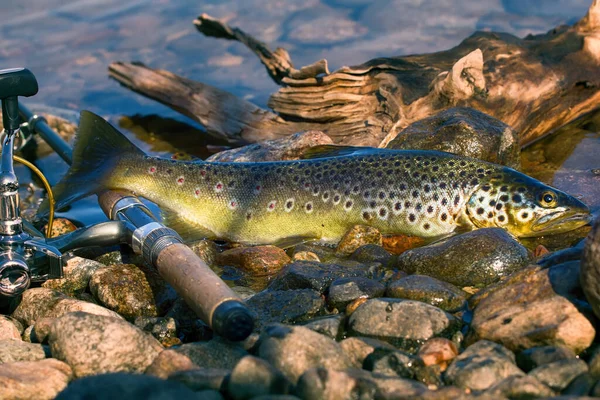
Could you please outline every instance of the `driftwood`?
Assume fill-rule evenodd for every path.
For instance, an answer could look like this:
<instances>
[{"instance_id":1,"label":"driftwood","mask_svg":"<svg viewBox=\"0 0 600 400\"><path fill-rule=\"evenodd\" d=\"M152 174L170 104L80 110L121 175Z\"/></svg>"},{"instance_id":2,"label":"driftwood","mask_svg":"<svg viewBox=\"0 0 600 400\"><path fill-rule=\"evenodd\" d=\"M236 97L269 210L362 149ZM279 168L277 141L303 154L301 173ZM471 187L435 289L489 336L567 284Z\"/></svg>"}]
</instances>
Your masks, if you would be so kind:
<instances>
[{"instance_id":1,"label":"driftwood","mask_svg":"<svg viewBox=\"0 0 600 400\"><path fill-rule=\"evenodd\" d=\"M242 143L282 137L302 130L320 130L326 133L337 143L383 147L409 124L453 106L473 107L503 121L519 132L521 145L527 144L600 105L600 0L594 0L586 16L575 25L558 27L542 35L529 36L523 39L504 33L477 32L450 50L428 54L374 59L358 66L341 68L330 74L325 59L296 70L284 49L270 50L267 45L240 30L203 14L194 22L198 30L207 36L240 41L259 57L270 75L281 87L269 100L270 112L222 90L160 70L155 70L140 64L117 62L109 66L110 76L131 89L165 104L202 123L210 134L227 139L230 143Z\"/></svg>"}]
</instances>

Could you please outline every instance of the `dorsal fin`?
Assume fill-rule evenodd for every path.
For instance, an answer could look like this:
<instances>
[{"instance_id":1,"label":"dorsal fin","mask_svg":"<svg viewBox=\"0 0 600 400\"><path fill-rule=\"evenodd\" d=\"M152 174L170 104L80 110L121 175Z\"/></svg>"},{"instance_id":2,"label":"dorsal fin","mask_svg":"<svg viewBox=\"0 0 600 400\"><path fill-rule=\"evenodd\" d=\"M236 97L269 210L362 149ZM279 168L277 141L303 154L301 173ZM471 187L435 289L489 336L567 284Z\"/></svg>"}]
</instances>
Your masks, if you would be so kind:
<instances>
[{"instance_id":1,"label":"dorsal fin","mask_svg":"<svg viewBox=\"0 0 600 400\"><path fill-rule=\"evenodd\" d=\"M301 156L304 159L309 159L344 156L363 154L368 154L374 152L387 151L384 149L375 148L371 147L351 146L325 145L318 145L305 150Z\"/></svg>"}]
</instances>

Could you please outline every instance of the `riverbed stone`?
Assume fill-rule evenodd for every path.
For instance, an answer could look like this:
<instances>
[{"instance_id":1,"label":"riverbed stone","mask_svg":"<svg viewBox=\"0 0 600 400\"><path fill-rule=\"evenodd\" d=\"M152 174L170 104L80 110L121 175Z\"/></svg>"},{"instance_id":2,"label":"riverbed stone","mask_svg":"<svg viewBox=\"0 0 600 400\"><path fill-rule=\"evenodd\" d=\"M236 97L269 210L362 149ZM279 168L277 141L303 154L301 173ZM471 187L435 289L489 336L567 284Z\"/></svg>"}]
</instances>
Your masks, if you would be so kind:
<instances>
[{"instance_id":1,"label":"riverbed stone","mask_svg":"<svg viewBox=\"0 0 600 400\"><path fill-rule=\"evenodd\" d=\"M471 286L484 286L495 282L515 271L520 269L527 265L530 260L526 249L505 230L501 228L484 228L451 237L447 240L407 251L398 256L398 268L411 274L427 275L460 287Z\"/></svg>"},{"instance_id":2,"label":"riverbed stone","mask_svg":"<svg viewBox=\"0 0 600 400\"><path fill-rule=\"evenodd\" d=\"M186 371L198 369L200 367L193 362L188 356L171 349L166 349L159 353L158 355L147 368L144 373L148 375L154 376L162 379L166 379L170 376L176 373Z\"/></svg>"},{"instance_id":3,"label":"riverbed stone","mask_svg":"<svg viewBox=\"0 0 600 400\"><path fill-rule=\"evenodd\" d=\"M173 288L164 281L156 271L149 268L139 267L133 264L116 264L97 270L90 279L90 292L106 307L117 312L127 319L132 321L139 316L155 317L164 315L178 297Z\"/></svg>"},{"instance_id":4,"label":"riverbed stone","mask_svg":"<svg viewBox=\"0 0 600 400\"><path fill-rule=\"evenodd\" d=\"M366 244L358 248L351 254L350 258L357 261L362 263L367 264L378 262L383 266L387 268L393 267L395 263L395 258L392 253L388 251L381 246L374 244Z\"/></svg>"},{"instance_id":5,"label":"riverbed stone","mask_svg":"<svg viewBox=\"0 0 600 400\"><path fill-rule=\"evenodd\" d=\"M264 246L244 247L240 247L229 249L217 255L217 263L220 265L234 266L252 276L270 276L278 272L284 265L288 264L291 260L284 250L278 247L269 245Z\"/></svg>"},{"instance_id":6,"label":"riverbed stone","mask_svg":"<svg viewBox=\"0 0 600 400\"><path fill-rule=\"evenodd\" d=\"M557 391L561 391L567 387L576 377L587 372L588 372L588 366L583 360L572 358L574 359L565 359L556 361L542 365L530 371L529 375L535 378L552 389Z\"/></svg>"},{"instance_id":7,"label":"riverbed stone","mask_svg":"<svg viewBox=\"0 0 600 400\"><path fill-rule=\"evenodd\" d=\"M238 362L249 353L238 343L233 343L218 337L216 337L207 342L188 343L174 349L174 351L189 358L193 363L199 367L206 368L233 369Z\"/></svg>"},{"instance_id":8,"label":"riverbed stone","mask_svg":"<svg viewBox=\"0 0 600 400\"><path fill-rule=\"evenodd\" d=\"M383 270L379 267L368 267L362 264L351 266L345 266L334 264L327 264L305 261L297 261L287 265L278 273L269 286L269 290L279 290L312 289L323 294L335 279L347 277L359 277L374 278L383 277Z\"/></svg>"},{"instance_id":9,"label":"riverbed stone","mask_svg":"<svg viewBox=\"0 0 600 400\"><path fill-rule=\"evenodd\" d=\"M389 282L386 291L386 297L399 298L420 301L440 308L446 311L457 311L466 304L467 294L459 288L449 283L424 275L409 275L394 281Z\"/></svg>"},{"instance_id":10,"label":"riverbed stone","mask_svg":"<svg viewBox=\"0 0 600 400\"><path fill-rule=\"evenodd\" d=\"M139 316L134 320L134 325L146 332L151 333L163 346L168 347L175 345L181 344L181 342L177 336L177 327L176 322L173 318L157 317L145 317Z\"/></svg>"},{"instance_id":11,"label":"riverbed stone","mask_svg":"<svg viewBox=\"0 0 600 400\"><path fill-rule=\"evenodd\" d=\"M327 368L318 367L309 369L302 374L298 381L295 392L299 396L303 399L321 399L325 400L344 399L366 399L375 398L377 391L377 385L373 380L369 373L364 373L358 370L351 369L343 371L339 371Z\"/></svg>"},{"instance_id":12,"label":"riverbed stone","mask_svg":"<svg viewBox=\"0 0 600 400\"><path fill-rule=\"evenodd\" d=\"M527 375L523 376L518 375L514 375L506 378L495 384L486 390L485 393L493 398L500 398L505 397L511 399L525 399L546 398L551 397L556 395L556 392L551 389L532 376Z\"/></svg>"},{"instance_id":13,"label":"riverbed stone","mask_svg":"<svg viewBox=\"0 0 600 400\"><path fill-rule=\"evenodd\" d=\"M35 324L38 319L45 317L56 318L71 312L81 311L86 313L107 316L122 319L120 315L115 312L101 306L69 297L55 290L44 288L34 288L26 290L23 294L21 302L11 316L27 326Z\"/></svg>"},{"instance_id":14,"label":"riverbed stone","mask_svg":"<svg viewBox=\"0 0 600 400\"><path fill-rule=\"evenodd\" d=\"M53 357L63 361L70 365L76 377L112 372L143 372L163 349L159 342L150 335L122 319L79 312L74 312L62 316L54 321L51 327L48 339Z\"/></svg>"},{"instance_id":15,"label":"riverbed stone","mask_svg":"<svg viewBox=\"0 0 600 400\"><path fill-rule=\"evenodd\" d=\"M433 116L425 118L413 123L401 131L386 147L392 149L414 149L443 151L496 163L519 169L520 165L520 150L518 134L510 126L495 118L472 108L464 107L454 107L440 112Z\"/></svg>"},{"instance_id":16,"label":"riverbed stone","mask_svg":"<svg viewBox=\"0 0 600 400\"><path fill-rule=\"evenodd\" d=\"M58 393L64 389L72 378L72 369L65 363L55 359L50 358L37 361L23 361L0 364L0 398L5 399L38 399L42 400L49 399L54 399Z\"/></svg>"},{"instance_id":17,"label":"riverbed stone","mask_svg":"<svg viewBox=\"0 0 600 400\"><path fill-rule=\"evenodd\" d=\"M227 393L235 400L247 400L261 395L288 394L292 387L291 382L278 370L264 360L253 356L244 356L237 364L231 373L227 385Z\"/></svg>"},{"instance_id":18,"label":"riverbed stone","mask_svg":"<svg viewBox=\"0 0 600 400\"><path fill-rule=\"evenodd\" d=\"M543 269L537 266L530 268L509 278L510 283L500 285L493 290L487 292L474 309L470 332L467 338L467 344L482 339L486 339L498 342L511 349L517 351L533 347L551 345L565 346L577 354L589 347L595 336L594 325L566 298L574 298L579 289L578 278L578 265L572 262L554 266L548 269Z\"/></svg>"},{"instance_id":19,"label":"riverbed stone","mask_svg":"<svg viewBox=\"0 0 600 400\"><path fill-rule=\"evenodd\" d=\"M0 364L22 361L36 361L44 359L48 356L47 352L43 345L39 344L29 343L21 340L8 339L4 340L0 340Z\"/></svg>"},{"instance_id":20,"label":"riverbed stone","mask_svg":"<svg viewBox=\"0 0 600 400\"><path fill-rule=\"evenodd\" d=\"M415 377L415 371L414 367L416 362L415 358L411 355L405 352L395 349L394 350L382 348L376 349L366 357L363 363L363 368L374 373L387 376L397 377L410 379Z\"/></svg>"},{"instance_id":21,"label":"riverbed stone","mask_svg":"<svg viewBox=\"0 0 600 400\"><path fill-rule=\"evenodd\" d=\"M69 296L74 296L86 290L88 286L91 277L95 271L101 268L106 268L106 266L99 262L85 258L79 257L72 257L67 261L67 265L63 267L64 278L56 279L50 279L42 283L42 287L57 290Z\"/></svg>"},{"instance_id":22,"label":"riverbed stone","mask_svg":"<svg viewBox=\"0 0 600 400\"><path fill-rule=\"evenodd\" d=\"M579 396L584 396L590 394L593 396L598 396L591 393L598 380L592 376L589 372L587 372L577 376L577 377L573 379L565 389L563 389L561 393L564 395Z\"/></svg>"},{"instance_id":23,"label":"riverbed stone","mask_svg":"<svg viewBox=\"0 0 600 400\"><path fill-rule=\"evenodd\" d=\"M325 336L304 327L278 324L273 324L266 327L262 332L258 352L258 356L264 359L284 374L294 385L303 373L310 368L321 367L342 370L352 366L351 362L337 342Z\"/></svg>"},{"instance_id":24,"label":"riverbed stone","mask_svg":"<svg viewBox=\"0 0 600 400\"><path fill-rule=\"evenodd\" d=\"M220 250L216 243L212 240L203 239L194 241L186 244L192 251L206 263L209 267L214 268L217 264L216 260Z\"/></svg>"},{"instance_id":25,"label":"riverbed stone","mask_svg":"<svg viewBox=\"0 0 600 400\"><path fill-rule=\"evenodd\" d=\"M21 323L17 320L8 316L0 315L0 340L13 339L20 340L23 331L23 327Z\"/></svg>"},{"instance_id":26,"label":"riverbed stone","mask_svg":"<svg viewBox=\"0 0 600 400\"><path fill-rule=\"evenodd\" d=\"M382 244L382 235L378 229L370 226L362 225L355 225L349 230L348 230L339 242L336 249L336 254L339 256L348 256L355 252L360 247L367 244L373 244L381 246Z\"/></svg>"},{"instance_id":27,"label":"riverbed stone","mask_svg":"<svg viewBox=\"0 0 600 400\"><path fill-rule=\"evenodd\" d=\"M151 376L127 373L119 372L121 373L109 373L77 379L56 397L57 400L67 400L90 399L104 400L117 399L174 399L209 400L210 398L195 392L178 382L172 381L166 381Z\"/></svg>"},{"instance_id":28,"label":"riverbed stone","mask_svg":"<svg viewBox=\"0 0 600 400\"><path fill-rule=\"evenodd\" d=\"M432 338L426 341L420 348L416 356L423 362L423 365L427 367L437 365L440 367L440 373L446 370L448 365L458 354L458 350L454 342L448 339L447 338Z\"/></svg>"},{"instance_id":29,"label":"riverbed stone","mask_svg":"<svg viewBox=\"0 0 600 400\"><path fill-rule=\"evenodd\" d=\"M171 373L168 377L168 379L182 383L192 390L196 391L209 390L222 391L224 392L226 388L226 384L231 373L231 369L213 368L197 368L186 370L181 370Z\"/></svg>"},{"instance_id":30,"label":"riverbed stone","mask_svg":"<svg viewBox=\"0 0 600 400\"><path fill-rule=\"evenodd\" d=\"M515 363L515 356L511 351L499 344L485 340L481 340L468 347L466 350L455 358L446 371L445 376L447 383L461 388L480 391L486 390L510 376L522 376L526 374L519 369Z\"/></svg>"},{"instance_id":31,"label":"riverbed stone","mask_svg":"<svg viewBox=\"0 0 600 400\"><path fill-rule=\"evenodd\" d=\"M255 312L257 316L255 320L255 331L259 331L266 325L270 323L299 323L310 320L316 316L320 315L324 312L325 302L322 296L316 291L309 289L301 290L268 290L260 292L255 295L246 302L249 308Z\"/></svg>"},{"instance_id":32,"label":"riverbed stone","mask_svg":"<svg viewBox=\"0 0 600 400\"><path fill-rule=\"evenodd\" d=\"M593 309L596 316L600 319L600 218L596 218L594 225L587 237L585 243L581 259L581 284L586 297Z\"/></svg>"},{"instance_id":33,"label":"riverbed stone","mask_svg":"<svg viewBox=\"0 0 600 400\"><path fill-rule=\"evenodd\" d=\"M207 158L207 161L232 162L259 162L266 161L295 160L300 158L307 149L319 145L333 144L331 138L321 131L304 131L279 139L267 140L234 149L219 152Z\"/></svg>"},{"instance_id":34,"label":"riverbed stone","mask_svg":"<svg viewBox=\"0 0 600 400\"><path fill-rule=\"evenodd\" d=\"M539 346L526 349L517 353L516 358L517 365L524 371L528 372L537 367L560 360L569 359L575 359L576 355L572 349L562 346Z\"/></svg>"},{"instance_id":35,"label":"riverbed stone","mask_svg":"<svg viewBox=\"0 0 600 400\"><path fill-rule=\"evenodd\" d=\"M335 308L341 311L343 311L348 304L358 298L371 298L382 297L385 291L385 287L381 282L363 277L349 277L345 278L339 278L333 281L329 287L327 295L327 302L330 308Z\"/></svg>"},{"instance_id":36,"label":"riverbed stone","mask_svg":"<svg viewBox=\"0 0 600 400\"><path fill-rule=\"evenodd\" d=\"M362 368L364 361L368 355L379 349L395 350L395 347L388 343L377 339L365 337L349 337L339 342L341 347L352 363L354 368Z\"/></svg>"},{"instance_id":37,"label":"riverbed stone","mask_svg":"<svg viewBox=\"0 0 600 400\"><path fill-rule=\"evenodd\" d=\"M418 301L387 298L370 299L358 307L350 317L348 327L350 335L372 337L386 341L403 350L413 353L427 340L435 336L450 337L459 330L461 325L460 321L453 316L436 307Z\"/></svg>"},{"instance_id":38,"label":"riverbed stone","mask_svg":"<svg viewBox=\"0 0 600 400\"><path fill-rule=\"evenodd\" d=\"M329 337L333 339L337 339L343 335L346 318L345 314L336 314L332 315L328 315L315 318L302 325L316 332L324 335Z\"/></svg>"}]
</instances>

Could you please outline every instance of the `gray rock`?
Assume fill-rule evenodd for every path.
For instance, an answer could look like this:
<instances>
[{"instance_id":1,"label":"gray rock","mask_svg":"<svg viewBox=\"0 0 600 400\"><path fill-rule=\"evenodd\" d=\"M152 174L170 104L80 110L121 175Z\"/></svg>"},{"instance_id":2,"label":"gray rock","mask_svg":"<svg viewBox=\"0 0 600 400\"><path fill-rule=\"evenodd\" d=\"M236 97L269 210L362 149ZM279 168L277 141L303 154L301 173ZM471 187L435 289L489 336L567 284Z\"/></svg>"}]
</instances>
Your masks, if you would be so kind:
<instances>
[{"instance_id":1,"label":"gray rock","mask_svg":"<svg viewBox=\"0 0 600 400\"><path fill-rule=\"evenodd\" d=\"M177 336L184 342L193 342L210 340L213 336L213 332L206 323L201 320L197 315L182 298L178 298L174 303L170 310L166 313L165 318L171 318L175 319L177 328Z\"/></svg>"},{"instance_id":2,"label":"gray rock","mask_svg":"<svg viewBox=\"0 0 600 400\"><path fill-rule=\"evenodd\" d=\"M516 360L517 364L523 371L528 372L542 365L565 359L576 359L576 354L570 349L563 346L542 346L538 347L533 347L522 351L517 354Z\"/></svg>"},{"instance_id":3,"label":"gray rock","mask_svg":"<svg viewBox=\"0 0 600 400\"><path fill-rule=\"evenodd\" d=\"M373 373L372 378L377 386L376 398L384 400L392 400L401 398L406 399L412 399L428 392L426 386L419 382L412 380L381 375Z\"/></svg>"},{"instance_id":4,"label":"gray rock","mask_svg":"<svg viewBox=\"0 0 600 400\"><path fill-rule=\"evenodd\" d=\"M522 376L513 375L506 378L495 384L484 392L494 398L506 397L512 399L530 399L551 397L557 395L554 391L533 377L528 375Z\"/></svg>"},{"instance_id":5,"label":"gray rock","mask_svg":"<svg viewBox=\"0 0 600 400\"><path fill-rule=\"evenodd\" d=\"M306 328L297 326L290 326L274 324L266 327L261 336L258 355L283 373L294 385L301 375L310 368L319 367L341 370L351 367L351 362L343 351L340 345L331 339Z\"/></svg>"},{"instance_id":6,"label":"gray rock","mask_svg":"<svg viewBox=\"0 0 600 400\"><path fill-rule=\"evenodd\" d=\"M386 298L368 300L354 311L350 317L348 326L350 335L372 337L386 341L413 354L428 339L435 336L450 337L460 329L460 321L453 316L436 307L417 301Z\"/></svg>"},{"instance_id":7,"label":"gray rock","mask_svg":"<svg viewBox=\"0 0 600 400\"><path fill-rule=\"evenodd\" d=\"M171 343L175 343L173 339L177 339L177 328L175 320L173 318L155 317L140 317L135 318L134 325L146 332L151 333L161 344L166 345Z\"/></svg>"},{"instance_id":8,"label":"gray rock","mask_svg":"<svg viewBox=\"0 0 600 400\"><path fill-rule=\"evenodd\" d=\"M330 286L327 295L327 301L330 308L335 308L341 311L345 309L346 305L357 299L362 297L367 298L383 297L385 291L385 287L382 283L375 280L362 277L350 277L348 278L339 278L333 281Z\"/></svg>"},{"instance_id":9,"label":"gray rock","mask_svg":"<svg viewBox=\"0 0 600 400\"><path fill-rule=\"evenodd\" d=\"M456 357L447 370L445 376L447 383L461 388L473 390L486 390L506 378L514 375L519 376L526 375L515 364L515 357L512 352L499 344L488 341L482 340L470 346L462 353Z\"/></svg>"},{"instance_id":10,"label":"gray rock","mask_svg":"<svg viewBox=\"0 0 600 400\"><path fill-rule=\"evenodd\" d=\"M325 316L313 319L303 325L303 326L312 330L316 332L327 336L333 339L337 339L343 335L346 319L344 314L336 314L338 315Z\"/></svg>"},{"instance_id":11,"label":"gray rock","mask_svg":"<svg viewBox=\"0 0 600 400\"><path fill-rule=\"evenodd\" d=\"M386 297L399 298L420 301L440 308L446 311L457 311L465 305L467 293L453 285L425 275L409 275L389 283L386 292Z\"/></svg>"},{"instance_id":12,"label":"gray rock","mask_svg":"<svg viewBox=\"0 0 600 400\"><path fill-rule=\"evenodd\" d=\"M395 257L389 252L382 247L378 245L374 244L368 244L361 246L357 249L351 254L350 258L357 261L361 263L368 264L378 262L386 268L392 267L395 262Z\"/></svg>"},{"instance_id":13,"label":"gray rock","mask_svg":"<svg viewBox=\"0 0 600 400\"><path fill-rule=\"evenodd\" d=\"M54 399L58 393L64 389L72 378L72 372L70 367L63 362L51 358L37 361L25 361L0 364L0 397L3 399L37 399L46 400Z\"/></svg>"},{"instance_id":14,"label":"gray rock","mask_svg":"<svg viewBox=\"0 0 600 400\"><path fill-rule=\"evenodd\" d=\"M375 350L367 356L363 363L363 367L364 369L381 375L412 379L415 375L414 365L416 361L413 356L401 351L381 348Z\"/></svg>"},{"instance_id":15,"label":"gray rock","mask_svg":"<svg viewBox=\"0 0 600 400\"><path fill-rule=\"evenodd\" d=\"M295 394L303 399L330 400L370 399L375 398L377 391L377 385L369 374L358 370L353 370L339 371L321 367L309 369L301 375L296 386Z\"/></svg>"},{"instance_id":16,"label":"gray rock","mask_svg":"<svg viewBox=\"0 0 600 400\"><path fill-rule=\"evenodd\" d=\"M444 151L508 166L514 168L520 168L520 150L518 134L504 122L471 108L456 107L442 111L431 117L420 120L410 125L400 132L386 147L393 149L415 149Z\"/></svg>"},{"instance_id":17,"label":"gray rock","mask_svg":"<svg viewBox=\"0 0 600 400\"><path fill-rule=\"evenodd\" d=\"M223 151L208 157L205 161L234 162L255 162L299 159L306 150L317 145L332 144L332 139L321 131L307 131L297 133L281 139L268 140L244 146L239 148Z\"/></svg>"},{"instance_id":18,"label":"gray rock","mask_svg":"<svg viewBox=\"0 0 600 400\"><path fill-rule=\"evenodd\" d=\"M255 321L255 330L259 332L261 328L270 323L298 323L309 320L320 314L324 311L325 301L319 293L313 290L307 289L302 290L269 290L260 292L255 295L246 302L249 308L257 314Z\"/></svg>"},{"instance_id":19,"label":"gray rock","mask_svg":"<svg viewBox=\"0 0 600 400\"><path fill-rule=\"evenodd\" d=\"M578 269L576 263L565 263L544 270L538 266L528 267L510 277L504 282L478 296L479 301L474 310L470 333L467 339L468 344L480 339L486 339L498 342L515 351L538 346L554 345L567 347L577 354L589 347L595 336L594 328L588 319L568 299L578 289Z\"/></svg>"},{"instance_id":20,"label":"gray rock","mask_svg":"<svg viewBox=\"0 0 600 400\"><path fill-rule=\"evenodd\" d=\"M377 349L382 349L395 350L395 347L388 343L377 339L364 337L350 337L341 341L340 345L348 357L352 362L354 367L358 368L362 368L365 359Z\"/></svg>"},{"instance_id":21,"label":"gray rock","mask_svg":"<svg viewBox=\"0 0 600 400\"><path fill-rule=\"evenodd\" d=\"M261 395L288 394L292 386L291 382L276 369L267 362L261 359L251 356L246 356L240 360L231 373L227 386L227 393L235 400L244 400L253 398Z\"/></svg>"},{"instance_id":22,"label":"gray rock","mask_svg":"<svg viewBox=\"0 0 600 400\"><path fill-rule=\"evenodd\" d=\"M574 379L569 384L561 393L565 395L578 396L585 396L591 393L598 380L595 378L589 373L584 373L578 376Z\"/></svg>"},{"instance_id":23,"label":"gray rock","mask_svg":"<svg viewBox=\"0 0 600 400\"><path fill-rule=\"evenodd\" d=\"M68 297L57 291L45 288L35 288L26 290L23 294L21 302L11 316L27 326L34 325L38 319L45 317L56 318L70 312L81 311L91 314L106 316L122 319L117 313L92 303L86 302Z\"/></svg>"},{"instance_id":24,"label":"gray rock","mask_svg":"<svg viewBox=\"0 0 600 400\"><path fill-rule=\"evenodd\" d=\"M101 375L85 377L77 380L70 385L55 398L59 400L94 399L100 400L125 399L192 399L198 400L211 399L199 393L196 393L180 383L172 381L167 381L154 377L144 375L121 373L110 373ZM219 399L219 397L211 397L214 399Z\"/></svg>"},{"instance_id":25,"label":"gray rock","mask_svg":"<svg viewBox=\"0 0 600 400\"><path fill-rule=\"evenodd\" d=\"M530 371L529 375L534 377L552 389L558 391L565 389L576 377L587 372L588 372L588 366L583 360L577 359L564 359L542 365Z\"/></svg>"},{"instance_id":26,"label":"gray rock","mask_svg":"<svg viewBox=\"0 0 600 400\"><path fill-rule=\"evenodd\" d=\"M182 383L189 388L195 391L209 390L222 391L226 389L225 384L231 372L229 369L209 368L196 368L196 369L177 371L169 375L168 379Z\"/></svg>"},{"instance_id":27,"label":"gray rock","mask_svg":"<svg viewBox=\"0 0 600 400\"><path fill-rule=\"evenodd\" d=\"M7 339L9 340L0 340L0 364L22 361L36 361L45 359L47 355L44 347L40 344L29 343L21 340Z\"/></svg>"},{"instance_id":28,"label":"gray rock","mask_svg":"<svg viewBox=\"0 0 600 400\"><path fill-rule=\"evenodd\" d=\"M378 268L370 268L363 265L359 265L352 267L333 264L324 264L315 262L301 261L297 261L284 267L278 274L269 286L269 290L313 289L321 294L325 293L326 290L333 281L338 278L349 277L363 277L372 278L384 275Z\"/></svg>"},{"instance_id":29,"label":"gray rock","mask_svg":"<svg viewBox=\"0 0 600 400\"><path fill-rule=\"evenodd\" d=\"M49 342L53 357L63 361L70 365L76 377L80 377L111 372L142 372L148 367L163 348L157 340L124 320L111 317L90 314L83 312L75 312L64 315L53 322L50 329Z\"/></svg>"},{"instance_id":30,"label":"gray rock","mask_svg":"<svg viewBox=\"0 0 600 400\"><path fill-rule=\"evenodd\" d=\"M174 351L189 358L193 363L199 367L206 368L233 369L242 358L248 355L246 350L238 344L230 342L220 338L215 338L208 342L188 343L174 349Z\"/></svg>"},{"instance_id":31,"label":"gray rock","mask_svg":"<svg viewBox=\"0 0 600 400\"><path fill-rule=\"evenodd\" d=\"M411 274L417 274L430 276L460 287L488 285L527 265L529 258L527 251L521 244L511 237L506 230L499 228L483 228L455 236L441 242L407 251L398 256L398 268Z\"/></svg>"},{"instance_id":32,"label":"gray rock","mask_svg":"<svg viewBox=\"0 0 600 400\"><path fill-rule=\"evenodd\" d=\"M68 260L67 264L63 269L64 277L60 279L49 279L42 284L42 287L57 290L69 296L74 296L86 290L88 286L90 278L95 271L101 268L106 268L105 264L92 260L79 257L73 257Z\"/></svg>"},{"instance_id":33,"label":"gray rock","mask_svg":"<svg viewBox=\"0 0 600 400\"><path fill-rule=\"evenodd\" d=\"M118 313L127 319L132 320L139 316L155 317L164 315L174 302L177 297L176 293L160 276L157 272L148 268L142 268L132 264L117 264L97 270L90 279L90 291L99 300L101 304Z\"/></svg>"},{"instance_id":34,"label":"gray rock","mask_svg":"<svg viewBox=\"0 0 600 400\"><path fill-rule=\"evenodd\" d=\"M593 309L596 316L600 318L600 218L596 218L594 225L586 240L581 260L581 284L586 297Z\"/></svg>"},{"instance_id":35,"label":"gray rock","mask_svg":"<svg viewBox=\"0 0 600 400\"><path fill-rule=\"evenodd\" d=\"M15 339L20 339L23 332L23 327L19 321L13 318L4 315L0 315L0 340Z\"/></svg>"}]
</instances>

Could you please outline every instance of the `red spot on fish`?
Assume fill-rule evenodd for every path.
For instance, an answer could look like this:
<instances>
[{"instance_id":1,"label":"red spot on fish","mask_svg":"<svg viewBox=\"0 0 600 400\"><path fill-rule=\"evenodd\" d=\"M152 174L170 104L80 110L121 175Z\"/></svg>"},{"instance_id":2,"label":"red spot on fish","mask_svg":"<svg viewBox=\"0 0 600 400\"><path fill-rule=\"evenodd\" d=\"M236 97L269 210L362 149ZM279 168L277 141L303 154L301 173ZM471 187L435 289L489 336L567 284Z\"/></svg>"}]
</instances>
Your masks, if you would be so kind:
<instances>
[{"instance_id":1,"label":"red spot on fish","mask_svg":"<svg viewBox=\"0 0 600 400\"><path fill-rule=\"evenodd\" d=\"M201 176L204 177L205 177L207 172L205 171L207 170L201 170L200 173Z\"/></svg>"},{"instance_id":2,"label":"red spot on fish","mask_svg":"<svg viewBox=\"0 0 600 400\"><path fill-rule=\"evenodd\" d=\"M153 166L149 168L148 171L150 174L154 174L157 170L157 168Z\"/></svg>"},{"instance_id":3,"label":"red spot on fish","mask_svg":"<svg viewBox=\"0 0 600 400\"><path fill-rule=\"evenodd\" d=\"M218 182L215 186L215 190L218 192L222 191L223 187L223 184L220 182Z\"/></svg>"},{"instance_id":4,"label":"red spot on fish","mask_svg":"<svg viewBox=\"0 0 600 400\"><path fill-rule=\"evenodd\" d=\"M200 190L198 189L196 189L194 193L195 193L196 196L199 196L200 194Z\"/></svg>"},{"instance_id":5,"label":"red spot on fish","mask_svg":"<svg viewBox=\"0 0 600 400\"><path fill-rule=\"evenodd\" d=\"M231 207L235 208L237 205L238 204L234 201L233 201L230 203Z\"/></svg>"},{"instance_id":6,"label":"red spot on fish","mask_svg":"<svg viewBox=\"0 0 600 400\"><path fill-rule=\"evenodd\" d=\"M269 203L269 209L274 209L275 208L275 204L271 203L270 205Z\"/></svg>"},{"instance_id":7,"label":"red spot on fish","mask_svg":"<svg viewBox=\"0 0 600 400\"><path fill-rule=\"evenodd\" d=\"M182 176L177 179L177 183L178 185L182 185L184 182L184 177Z\"/></svg>"},{"instance_id":8,"label":"red spot on fish","mask_svg":"<svg viewBox=\"0 0 600 400\"><path fill-rule=\"evenodd\" d=\"M261 190L261 186L259 185L257 185L255 189L257 190L255 191L260 191Z\"/></svg>"}]
</instances>

